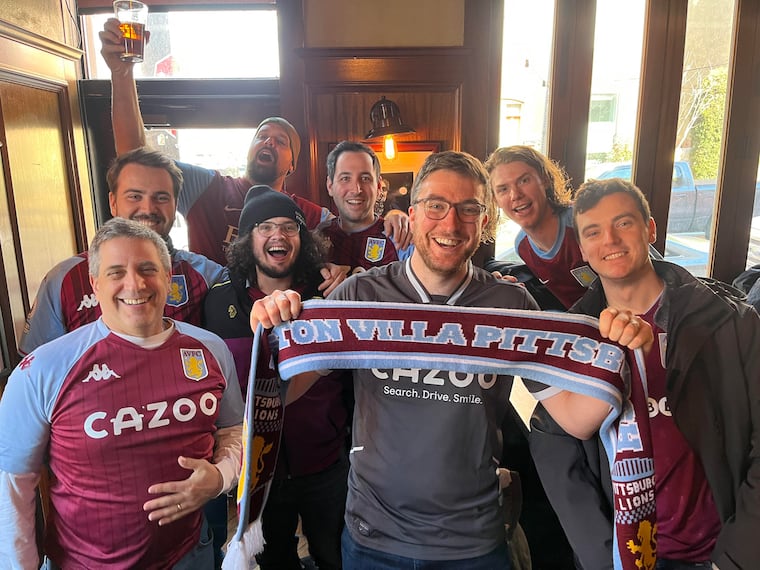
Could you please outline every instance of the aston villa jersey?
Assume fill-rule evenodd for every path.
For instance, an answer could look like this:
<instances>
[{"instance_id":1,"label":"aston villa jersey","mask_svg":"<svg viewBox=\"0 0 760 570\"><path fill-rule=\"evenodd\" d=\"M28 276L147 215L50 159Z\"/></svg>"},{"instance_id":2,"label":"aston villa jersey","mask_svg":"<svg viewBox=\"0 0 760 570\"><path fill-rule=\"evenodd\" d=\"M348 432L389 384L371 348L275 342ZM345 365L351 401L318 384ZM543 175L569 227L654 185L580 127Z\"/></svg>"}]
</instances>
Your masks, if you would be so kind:
<instances>
[{"instance_id":1,"label":"aston villa jersey","mask_svg":"<svg viewBox=\"0 0 760 570\"><path fill-rule=\"evenodd\" d=\"M595 273L583 259L572 224L572 211L568 208L559 214L560 224L558 237L553 247L547 252L542 251L535 246L524 231L519 232L515 241L515 247L520 257L539 280L566 308L570 307L584 295L588 287L597 277Z\"/></svg>"},{"instance_id":2,"label":"aston villa jersey","mask_svg":"<svg viewBox=\"0 0 760 570\"><path fill-rule=\"evenodd\" d=\"M232 357L221 339L200 328L174 321L176 329L163 345L149 351L110 332L101 319L47 344L26 357L12 373L0 405L0 469L13 474L36 473L47 463L52 473L50 522L45 551L62 568L169 568L198 543L201 512L195 512L164 527L150 521L141 506L154 497L146 492L152 484L186 479L190 473L177 464L178 455L211 461L216 428L241 424L243 407Z\"/></svg>"},{"instance_id":3,"label":"aston villa jersey","mask_svg":"<svg viewBox=\"0 0 760 570\"><path fill-rule=\"evenodd\" d=\"M177 166L182 170L184 180L182 192L179 194L177 208L187 219L189 244L190 251L199 253L216 262L226 266L225 248L238 236L238 227L240 215L246 194L252 185L247 179L226 176L216 171L185 163L177 162ZM308 229L313 230L330 215L329 211L300 196L287 193L304 212Z\"/></svg>"},{"instance_id":4,"label":"aston villa jersey","mask_svg":"<svg viewBox=\"0 0 760 570\"><path fill-rule=\"evenodd\" d=\"M47 274L41 284L34 304L28 316L19 346L19 352L24 356L41 345L98 319L102 314L89 280L88 257L86 252L60 262ZM204 298L211 286L222 280L226 273L222 266L200 255L182 250L175 250L172 256L172 277L164 315L170 318L200 326L201 322Z\"/></svg>"},{"instance_id":5,"label":"aston villa jersey","mask_svg":"<svg viewBox=\"0 0 760 570\"><path fill-rule=\"evenodd\" d=\"M365 270L373 267L386 265L391 262L399 260L399 256L395 246L390 238L383 233L383 218L379 218L369 227L361 231L350 233L345 232L341 227L336 217L323 226L320 231L329 241L330 250L327 257L328 261L340 265L350 266L352 274L358 267Z\"/></svg>"}]
</instances>

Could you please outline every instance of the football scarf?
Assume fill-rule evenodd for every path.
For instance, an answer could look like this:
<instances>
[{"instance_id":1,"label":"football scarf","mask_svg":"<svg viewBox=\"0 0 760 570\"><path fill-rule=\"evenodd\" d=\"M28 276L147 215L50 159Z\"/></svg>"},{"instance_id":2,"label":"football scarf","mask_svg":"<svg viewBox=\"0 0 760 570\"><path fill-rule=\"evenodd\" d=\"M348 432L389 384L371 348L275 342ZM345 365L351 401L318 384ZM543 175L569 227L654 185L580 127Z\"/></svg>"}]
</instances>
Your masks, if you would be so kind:
<instances>
[{"instance_id":1,"label":"football scarf","mask_svg":"<svg viewBox=\"0 0 760 570\"><path fill-rule=\"evenodd\" d=\"M242 467L237 492L238 526L223 562L223 568L249 568L248 560L263 549L264 543L261 522L261 516L276 468L284 418L284 406L280 396L280 379L271 373L269 362L271 357L268 344L261 346L261 329L254 332L252 357L246 396L246 405L243 423L243 436Z\"/></svg>"},{"instance_id":2,"label":"football scarf","mask_svg":"<svg viewBox=\"0 0 760 570\"><path fill-rule=\"evenodd\" d=\"M278 370L283 381L304 372L338 369L363 369L388 367L429 369L432 361L437 369L466 373L516 375L554 387L594 397L608 403L612 409L599 430L610 462L615 506L614 566L616 570L653 569L656 559L654 472L648 417L646 379L641 351L630 351L600 337L597 319L588 316L548 312L397 303L376 303L325 301L307 301L298 318L273 329L279 345ZM248 430L240 499L245 502L251 474L251 447L256 434ZM234 566L225 557L225 568L245 568L259 544L244 548L247 556ZM229 550L235 552L248 524L243 517ZM250 413L251 399L247 403L246 418Z\"/></svg>"}]
</instances>

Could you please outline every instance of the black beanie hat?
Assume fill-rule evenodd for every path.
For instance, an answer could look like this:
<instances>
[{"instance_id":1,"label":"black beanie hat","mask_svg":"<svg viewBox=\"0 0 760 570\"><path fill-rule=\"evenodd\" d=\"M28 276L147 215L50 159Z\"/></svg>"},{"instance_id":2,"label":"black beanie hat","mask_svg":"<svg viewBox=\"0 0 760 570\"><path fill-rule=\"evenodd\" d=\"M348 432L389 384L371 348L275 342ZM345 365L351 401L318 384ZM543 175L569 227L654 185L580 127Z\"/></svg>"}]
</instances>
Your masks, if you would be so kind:
<instances>
[{"instance_id":1,"label":"black beanie hat","mask_svg":"<svg viewBox=\"0 0 760 570\"><path fill-rule=\"evenodd\" d=\"M290 197L283 193L274 190L270 187L265 185L257 185L250 188L246 195L239 221L239 235L244 235L250 232L256 224L277 217L286 217L299 223L302 229L306 227L305 216L303 212Z\"/></svg>"}]
</instances>

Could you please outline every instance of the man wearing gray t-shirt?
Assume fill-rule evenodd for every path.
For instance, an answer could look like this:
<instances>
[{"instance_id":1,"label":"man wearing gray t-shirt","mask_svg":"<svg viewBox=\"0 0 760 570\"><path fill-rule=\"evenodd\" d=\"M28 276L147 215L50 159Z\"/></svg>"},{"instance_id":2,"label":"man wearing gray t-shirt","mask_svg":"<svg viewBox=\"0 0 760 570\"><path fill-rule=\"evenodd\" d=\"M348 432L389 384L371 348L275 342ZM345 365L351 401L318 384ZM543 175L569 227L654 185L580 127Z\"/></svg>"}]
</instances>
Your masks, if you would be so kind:
<instances>
[{"instance_id":1,"label":"man wearing gray t-shirt","mask_svg":"<svg viewBox=\"0 0 760 570\"><path fill-rule=\"evenodd\" d=\"M500 427L508 408L512 376L464 375L445 371L394 368L391 360L386 369L354 370L356 398L348 498L342 544L343 568L415 568L430 565L484 570L510 568L497 470L502 449ZM347 279L329 298L339 300L394 302L523 309L538 309L526 289L499 279L472 265L471 258L481 242L492 238L498 212L482 163L466 153L449 151L431 155L424 163L413 185L409 214L416 248L410 259L375 268ZM251 324L269 328L299 315L302 300L295 291L277 291L253 305ZM298 397L319 377L314 372L292 378L287 395L288 402Z\"/></svg>"}]
</instances>

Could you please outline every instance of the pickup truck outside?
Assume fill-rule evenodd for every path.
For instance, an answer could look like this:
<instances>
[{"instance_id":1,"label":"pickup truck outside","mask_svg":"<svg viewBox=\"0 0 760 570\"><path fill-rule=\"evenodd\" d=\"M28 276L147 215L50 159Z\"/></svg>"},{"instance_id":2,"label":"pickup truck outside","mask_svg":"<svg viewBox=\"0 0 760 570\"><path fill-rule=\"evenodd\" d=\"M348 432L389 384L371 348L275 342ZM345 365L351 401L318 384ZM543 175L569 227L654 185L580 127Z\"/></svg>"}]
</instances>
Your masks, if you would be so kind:
<instances>
[{"instance_id":1,"label":"pickup truck outside","mask_svg":"<svg viewBox=\"0 0 760 570\"><path fill-rule=\"evenodd\" d=\"M714 209L716 181L695 181L689 163L685 161L675 161L672 180L671 197L667 229L668 233L702 232L709 237ZM631 163L625 163L613 164L608 163L591 166L587 170L586 178L605 179L618 177L627 180L631 179ZM755 198L753 216L760 216L760 180L755 187Z\"/></svg>"}]
</instances>

